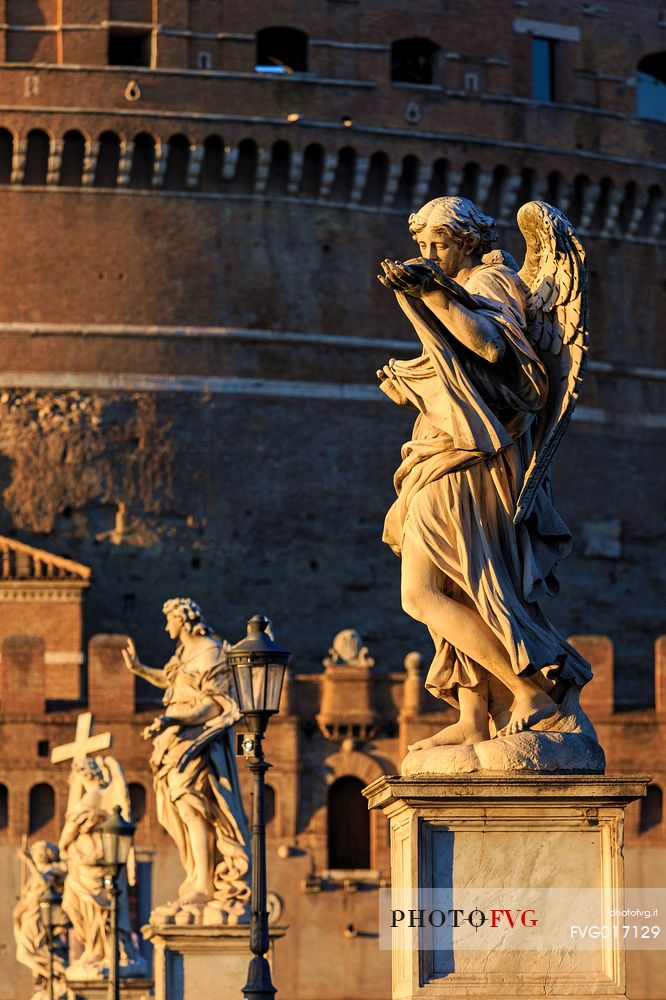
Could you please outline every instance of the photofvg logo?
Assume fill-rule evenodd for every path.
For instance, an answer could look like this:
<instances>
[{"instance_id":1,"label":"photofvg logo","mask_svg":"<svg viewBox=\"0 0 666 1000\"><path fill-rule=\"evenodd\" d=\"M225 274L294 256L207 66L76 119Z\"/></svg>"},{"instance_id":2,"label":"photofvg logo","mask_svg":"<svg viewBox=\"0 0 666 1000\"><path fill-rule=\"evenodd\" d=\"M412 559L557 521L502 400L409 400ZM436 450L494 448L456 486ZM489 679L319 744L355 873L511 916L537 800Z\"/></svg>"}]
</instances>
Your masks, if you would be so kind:
<instances>
[{"instance_id":1,"label":"photofvg logo","mask_svg":"<svg viewBox=\"0 0 666 1000\"><path fill-rule=\"evenodd\" d=\"M394 888L380 890L379 909L380 948L388 950L483 951L490 949L553 951L599 950L607 940L622 941L627 949L666 948L666 934L661 941L661 914L666 914L666 889L626 889L623 895L609 890L580 888L439 888Z\"/></svg>"}]
</instances>

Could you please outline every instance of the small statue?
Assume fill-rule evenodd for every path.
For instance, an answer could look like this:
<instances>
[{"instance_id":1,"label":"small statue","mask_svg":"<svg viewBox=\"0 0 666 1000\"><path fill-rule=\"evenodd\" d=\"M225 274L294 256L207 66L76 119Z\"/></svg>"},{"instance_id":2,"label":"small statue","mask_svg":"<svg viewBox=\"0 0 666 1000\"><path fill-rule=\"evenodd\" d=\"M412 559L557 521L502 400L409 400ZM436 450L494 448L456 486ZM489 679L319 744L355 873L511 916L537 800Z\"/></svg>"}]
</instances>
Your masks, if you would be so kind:
<instances>
[{"instance_id":1,"label":"small statue","mask_svg":"<svg viewBox=\"0 0 666 1000\"><path fill-rule=\"evenodd\" d=\"M97 829L119 804L123 818L131 819L129 793L121 765L111 756L94 758L88 756L74 758L71 765L70 786L65 822L59 842L59 849L67 864L67 874L64 885L63 908L72 924L74 935L82 947L81 955L65 970L67 980L91 980L104 978L108 973L112 944L110 933L110 897L105 886L105 873L101 835ZM120 945L119 974L124 977L145 975L146 966L133 941L129 913L128 886L135 883L135 857L132 847L127 865L119 880L118 915Z\"/></svg>"},{"instance_id":2,"label":"small statue","mask_svg":"<svg viewBox=\"0 0 666 1000\"><path fill-rule=\"evenodd\" d=\"M537 602L543 595L556 593L555 565L571 550L571 535L553 505L549 466L574 408L584 373L587 344L587 286L583 250L570 223L559 210L541 201L522 206L517 217L528 248L521 271L507 252L490 250L497 237L495 222L464 197L435 198L408 219L422 256L403 262L384 260L379 280L394 292L423 346L423 354L411 361L391 361L378 372L381 388L396 404L413 406L418 412L412 438L402 449L402 461L394 480L398 497L386 517L384 539L402 559L402 605L408 614L427 625L436 647L425 688L460 709L459 720L409 750L476 743L529 730L564 729L597 738L578 704L579 690L592 677L589 665L546 617Z\"/></svg>"},{"instance_id":3,"label":"small statue","mask_svg":"<svg viewBox=\"0 0 666 1000\"><path fill-rule=\"evenodd\" d=\"M131 639L123 655L129 670L165 691L163 702L166 711L144 730L144 739L153 738L154 746L150 761L154 776L158 820L176 842L186 877L179 888L178 900L153 912L153 920L171 919L180 911L189 911L195 923L206 908L206 922L235 923L248 918L250 855L250 838L238 782L232 726L240 715L225 655L226 646L206 623L200 607L190 598L174 598L163 604L167 632L177 643L176 653L161 670L141 664Z\"/></svg>"},{"instance_id":4,"label":"small statue","mask_svg":"<svg viewBox=\"0 0 666 1000\"><path fill-rule=\"evenodd\" d=\"M13 911L13 920L17 960L31 970L35 989L31 1000L48 1000L49 952L49 942L41 917L39 899L46 888L51 887L62 894L66 869L60 858L58 846L40 839L29 848L25 846L18 851L18 857L25 866L26 872L19 901ZM53 927L53 963L52 968L54 997L58 1000L66 995L67 989L65 982L65 959L67 951L66 928Z\"/></svg>"}]
</instances>

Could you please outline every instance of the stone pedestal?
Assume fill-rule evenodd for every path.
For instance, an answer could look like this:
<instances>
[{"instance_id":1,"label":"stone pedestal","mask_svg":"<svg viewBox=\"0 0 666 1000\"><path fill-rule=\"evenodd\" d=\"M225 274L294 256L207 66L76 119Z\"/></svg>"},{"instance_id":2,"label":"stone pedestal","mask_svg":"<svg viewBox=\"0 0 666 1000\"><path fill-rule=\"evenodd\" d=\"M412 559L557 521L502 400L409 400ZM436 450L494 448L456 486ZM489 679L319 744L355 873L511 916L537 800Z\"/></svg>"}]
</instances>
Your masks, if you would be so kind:
<instances>
[{"instance_id":1,"label":"stone pedestal","mask_svg":"<svg viewBox=\"0 0 666 1000\"><path fill-rule=\"evenodd\" d=\"M156 925L150 924L141 929L144 937L152 942L154 953L155 1000L199 1000L211 996L242 1000L242 989L246 982L251 953L249 947L249 926L179 926L172 924ZM285 927L270 927L270 949L267 957L272 966L275 940L285 934Z\"/></svg>"},{"instance_id":2,"label":"stone pedestal","mask_svg":"<svg viewBox=\"0 0 666 1000\"><path fill-rule=\"evenodd\" d=\"M648 778L532 774L508 775L487 773L461 776L381 777L364 790L370 808L382 809L391 822L391 891L379 919L385 947L392 949L393 1000L451 1000L562 997L571 1000L595 997L625 997L625 949L622 926L627 921L613 912L622 909L624 874L622 850L624 807L645 793ZM608 927L599 936L589 928Z\"/></svg>"},{"instance_id":3,"label":"stone pedestal","mask_svg":"<svg viewBox=\"0 0 666 1000\"><path fill-rule=\"evenodd\" d=\"M68 983L67 1000L107 1000L109 989L108 981L104 979ZM120 992L121 1000L151 1000L152 994L153 981L147 978L137 979L124 979L120 978Z\"/></svg>"}]
</instances>

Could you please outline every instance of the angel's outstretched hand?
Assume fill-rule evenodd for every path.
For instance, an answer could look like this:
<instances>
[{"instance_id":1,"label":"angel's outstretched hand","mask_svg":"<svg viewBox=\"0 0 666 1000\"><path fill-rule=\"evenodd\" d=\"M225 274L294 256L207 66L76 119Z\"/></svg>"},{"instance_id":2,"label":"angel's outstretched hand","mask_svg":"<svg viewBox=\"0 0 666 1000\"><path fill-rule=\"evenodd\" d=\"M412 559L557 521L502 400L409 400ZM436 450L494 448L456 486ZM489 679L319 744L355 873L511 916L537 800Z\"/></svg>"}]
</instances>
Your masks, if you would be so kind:
<instances>
[{"instance_id":1,"label":"angel's outstretched hand","mask_svg":"<svg viewBox=\"0 0 666 1000\"><path fill-rule=\"evenodd\" d=\"M141 665L137 653L135 645L132 639L128 637L127 645L122 651L123 659L127 668L131 672L135 673L137 669Z\"/></svg>"},{"instance_id":2,"label":"angel's outstretched hand","mask_svg":"<svg viewBox=\"0 0 666 1000\"><path fill-rule=\"evenodd\" d=\"M401 262L386 259L380 263L384 274L377 274L378 279L384 286L396 291L401 291L415 297L420 297L423 289L423 277Z\"/></svg>"}]
</instances>

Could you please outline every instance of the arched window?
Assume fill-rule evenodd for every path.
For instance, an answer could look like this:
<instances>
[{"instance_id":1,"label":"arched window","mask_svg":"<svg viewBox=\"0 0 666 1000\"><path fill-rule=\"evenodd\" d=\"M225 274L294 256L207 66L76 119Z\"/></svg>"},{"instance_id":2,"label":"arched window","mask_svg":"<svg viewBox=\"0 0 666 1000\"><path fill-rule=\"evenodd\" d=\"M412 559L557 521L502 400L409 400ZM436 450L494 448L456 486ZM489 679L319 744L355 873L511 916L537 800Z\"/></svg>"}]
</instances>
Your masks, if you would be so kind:
<instances>
[{"instance_id":1,"label":"arched window","mask_svg":"<svg viewBox=\"0 0 666 1000\"><path fill-rule=\"evenodd\" d=\"M592 231L600 231L603 227L607 216L610 203L611 193L614 186L612 180L607 177L602 179L600 186L600 191L590 225ZM556 202L550 202L556 204Z\"/></svg>"},{"instance_id":2,"label":"arched window","mask_svg":"<svg viewBox=\"0 0 666 1000\"><path fill-rule=\"evenodd\" d=\"M135 782L129 782L129 790L132 813L134 823L138 825L144 817L146 809L146 791L142 784Z\"/></svg>"},{"instance_id":3,"label":"arched window","mask_svg":"<svg viewBox=\"0 0 666 1000\"><path fill-rule=\"evenodd\" d=\"M9 796L7 786L3 784L0 784L0 832L7 829L9 821Z\"/></svg>"},{"instance_id":4,"label":"arched window","mask_svg":"<svg viewBox=\"0 0 666 1000\"><path fill-rule=\"evenodd\" d=\"M653 184L648 191L648 199L643 218L639 231L639 235L646 236L653 235L658 238L658 233L653 233L653 229L657 218L661 213L661 208L664 198L664 194L659 186Z\"/></svg>"},{"instance_id":5,"label":"arched window","mask_svg":"<svg viewBox=\"0 0 666 1000\"><path fill-rule=\"evenodd\" d=\"M111 188L116 187L117 183L120 154L120 140L117 134L107 130L99 137L99 149L94 181L94 187Z\"/></svg>"},{"instance_id":6,"label":"arched window","mask_svg":"<svg viewBox=\"0 0 666 1000\"><path fill-rule=\"evenodd\" d=\"M440 47L426 38L414 37L393 42L391 48L391 81L429 85L436 82L436 57Z\"/></svg>"},{"instance_id":7,"label":"arched window","mask_svg":"<svg viewBox=\"0 0 666 1000\"><path fill-rule=\"evenodd\" d=\"M476 201L477 196L480 168L477 163L472 162L466 164L463 171L463 175L460 188L460 196L465 197L473 201Z\"/></svg>"},{"instance_id":8,"label":"arched window","mask_svg":"<svg viewBox=\"0 0 666 1000\"><path fill-rule=\"evenodd\" d=\"M419 161L417 157L413 155L408 155L403 159L402 169L396 194L394 204L395 208L406 209L411 208L414 201L416 186L418 181Z\"/></svg>"},{"instance_id":9,"label":"arched window","mask_svg":"<svg viewBox=\"0 0 666 1000\"><path fill-rule=\"evenodd\" d=\"M504 165L500 165L495 167L493 171L492 180L484 208L484 211L493 218L497 218L500 214L507 181L509 174L508 168Z\"/></svg>"},{"instance_id":10,"label":"arched window","mask_svg":"<svg viewBox=\"0 0 666 1000\"><path fill-rule=\"evenodd\" d=\"M388 175L389 165L388 156L382 152L378 152L373 154L371 158L365 186L361 201L362 204L376 206L381 205L385 191Z\"/></svg>"},{"instance_id":11,"label":"arched window","mask_svg":"<svg viewBox=\"0 0 666 1000\"><path fill-rule=\"evenodd\" d=\"M66 133L64 137L60 176L60 186L77 187L81 185L85 153L85 141L83 135L74 129Z\"/></svg>"},{"instance_id":12,"label":"arched window","mask_svg":"<svg viewBox=\"0 0 666 1000\"><path fill-rule=\"evenodd\" d=\"M564 179L560 173L556 171L552 171L548 176L547 181L546 201L553 206L559 207L561 200L561 195L564 193L565 183Z\"/></svg>"},{"instance_id":13,"label":"arched window","mask_svg":"<svg viewBox=\"0 0 666 1000\"><path fill-rule=\"evenodd\" d=\"M256 35L256 70L262 72L282 73L307 72L307 54L308 38L307 34L297 29L289 27L267 27L259 30Z\"/></svg>"},{"instance_id":14,"label":"arched window","mask_svg":"<svg viewBox=\"0 0 666 1000\"><path fill-rule=\"evenodd\" d=\"M291 149L290 144L283 140L279 140L273 145L266 190L267 195L285 195L287 191L291 158Z\"/></svg>"},{"instance_id":15,"label":"arched window","mask_svg":"<svg viewBox=\"0 0 666 1000\"><path fill-rule=\"evenodd\" d=\"M582 174L575 177L573 187L573 195L571 203L569 207L568 216L574 225L580 225L581 220L585 204L586 192L588 191L590 184L589 178Z\"/></svg>"},{"instance_id":16,"label":"arched window","mask_svg":"<svg viewBox=\"0 0 666 1000\"><path fill-rule=\"evenodd\" d=\"M235 192L242 193L252 193L255 184L257 167L257 144L251 139L245 139L238 146L238 157L235 174L229 189Z\"/></svg>"},{"instance_id":17,"label":"arched window","mask_svg":"<svg viewBox=\"0 0 666 1000\"><path fill-rule=\"evenodd\" d=\"M221 190L222 182L222 171L224 159L224 146L222 138L218 136L210 136L205 139L201 175L201 190L207 192L217 192Z\"/></svg>"},{"instance_id":18,"label":"arched window","mask_svg":"<svg viewBox=\"0 0 666 1000\"><path fill-rule=\"evenodd\" d=\"M536 189L537 177L536 171L532 168L524 168L521 172L521 181L516 202L516 206L518 207L534 199L534 194Z\"/></svg>"},{"instance_id":19,"label":"arched window","mask_svg":"<svg viewBox=\"0 0 666 1000\"><path fill-rule=\"evenodd\" d=\"M39 783L31 789L29 797L29 832L31 836L39 832L46 834L48 827L52 824L55 814L55 796L53 788L48 783Z\"/></svg>"},{"instance_id":20,"label":"arched window","mask_svg":"<svg viewBox=\"0 0 666 1000\"><path fill-rule=\"evenodd\" d=\"M625 187L625 195L622 201L618 221L618 228L623 232L627 232L629 224L632 220L637 204L637 196L638 190L636 182L630 180Z\"/></svg>"},{"instance_id":21,"label":"arched window","mask_svg":"<svg viewBox=\"0 0 666 1000\"><path fill-rule=\"evenodd\" d=\"M300 193L305 196L312 197L317 197L319 193L322 178L324 162L324 150L320 143L314 143L307 146L304 153L302 178L301 180Z\"/></svg>"},{"instance_id":22,"label":"arched window","mask_svg":"<svg viewBox=\"0 0 666 1000\"><path fill-rule=\"evenodd\" d=\"M644 56L637 65L637 115L642 118L666 121L666 50Z\"/></svg>"},{"instance_id":23,"label":"arched window","mask_svg":"<svg viewBox=\"0 0 666 1000\"><path fill-rule=\"evenodd\" d=\"M356 163L356 153L354 149L350 147L345 147L339 151L337 167L330 195L330 200L336 202L346 202L349 200L353 186Z\"/></svg>"},{"instance_id":24,"label":"arched window","mask_svg":"<svg viewBox=\"0 0 666 1000\"><path fill-rule=\"evenodd\" d=\"M11 179L13 159L13 135L6 129L2 128L0 131L0 183L9 183Z\"/></svg>"},{"instance_id":25,"label":"arched window","mask_svg":"<svg viewBox=\"0 0 666 1000\"><path fill-rule=\"evenodd\" d=\"M652 784L648 786L646 796L640 800L640 818L639 831L642 833L660 826L662 822L663 802L663 794L661 789L658 785Z\"/></svg>"},{"instance_id":26,"label":"arched window","mask_svg":"<svg viewBox=\"0 0 666 1000\"><path fill-rule=\"evenodd\" d=\"M181 134L170 137L169 143L166 168L164 176L163 187L168 190L184 190L186 186L188 166L190 154L190 143L188 138Z\"/></svg>"},{"instance_id":27,"label":"arched window","mask_svg":"<svg viewBox=\"0 0 666 1000\"><path fill-rule=\"evenodd\" d=\"M28 133L24 178L24 185L46 185L50 145L49 137L44 131L36 129Z\"/></svg>"},{"instance_id":28,"label":"arched window","mask_svg":"<svg viewBox=\"0 0 666 1000\"><path fill-rule=\"evenodd\" d=\"M447 159L441 158L436 160L433 166L428 192L425 201L429 201L435 198L445 196L447 192L449 165Z\"/></svg>"},{"instance_id":29,"label":"arched window","mask_svg":"<svg viewBox=\"0 0 666 1000\"><path fill-rule=\"evenodd\" d=\"M130 173L129 184L130 188L149 189L152 183L155 159L155 142L152 136L146 133L140 133L135 137L132 164Z\"/></svg>"},{"instance_id":30,"label":"arched window","mask_svg":"<svg viewBox=\"0 0 666 1000\"><path fill-rule=\"evenodd\" d=\"M354 777L346 776L338 779L330 786L328 798L328 860L330 869L368 869L370 865L370 836L369 813L366 800L361 793L365 783Z\"/></svg>"}]
</instances>

